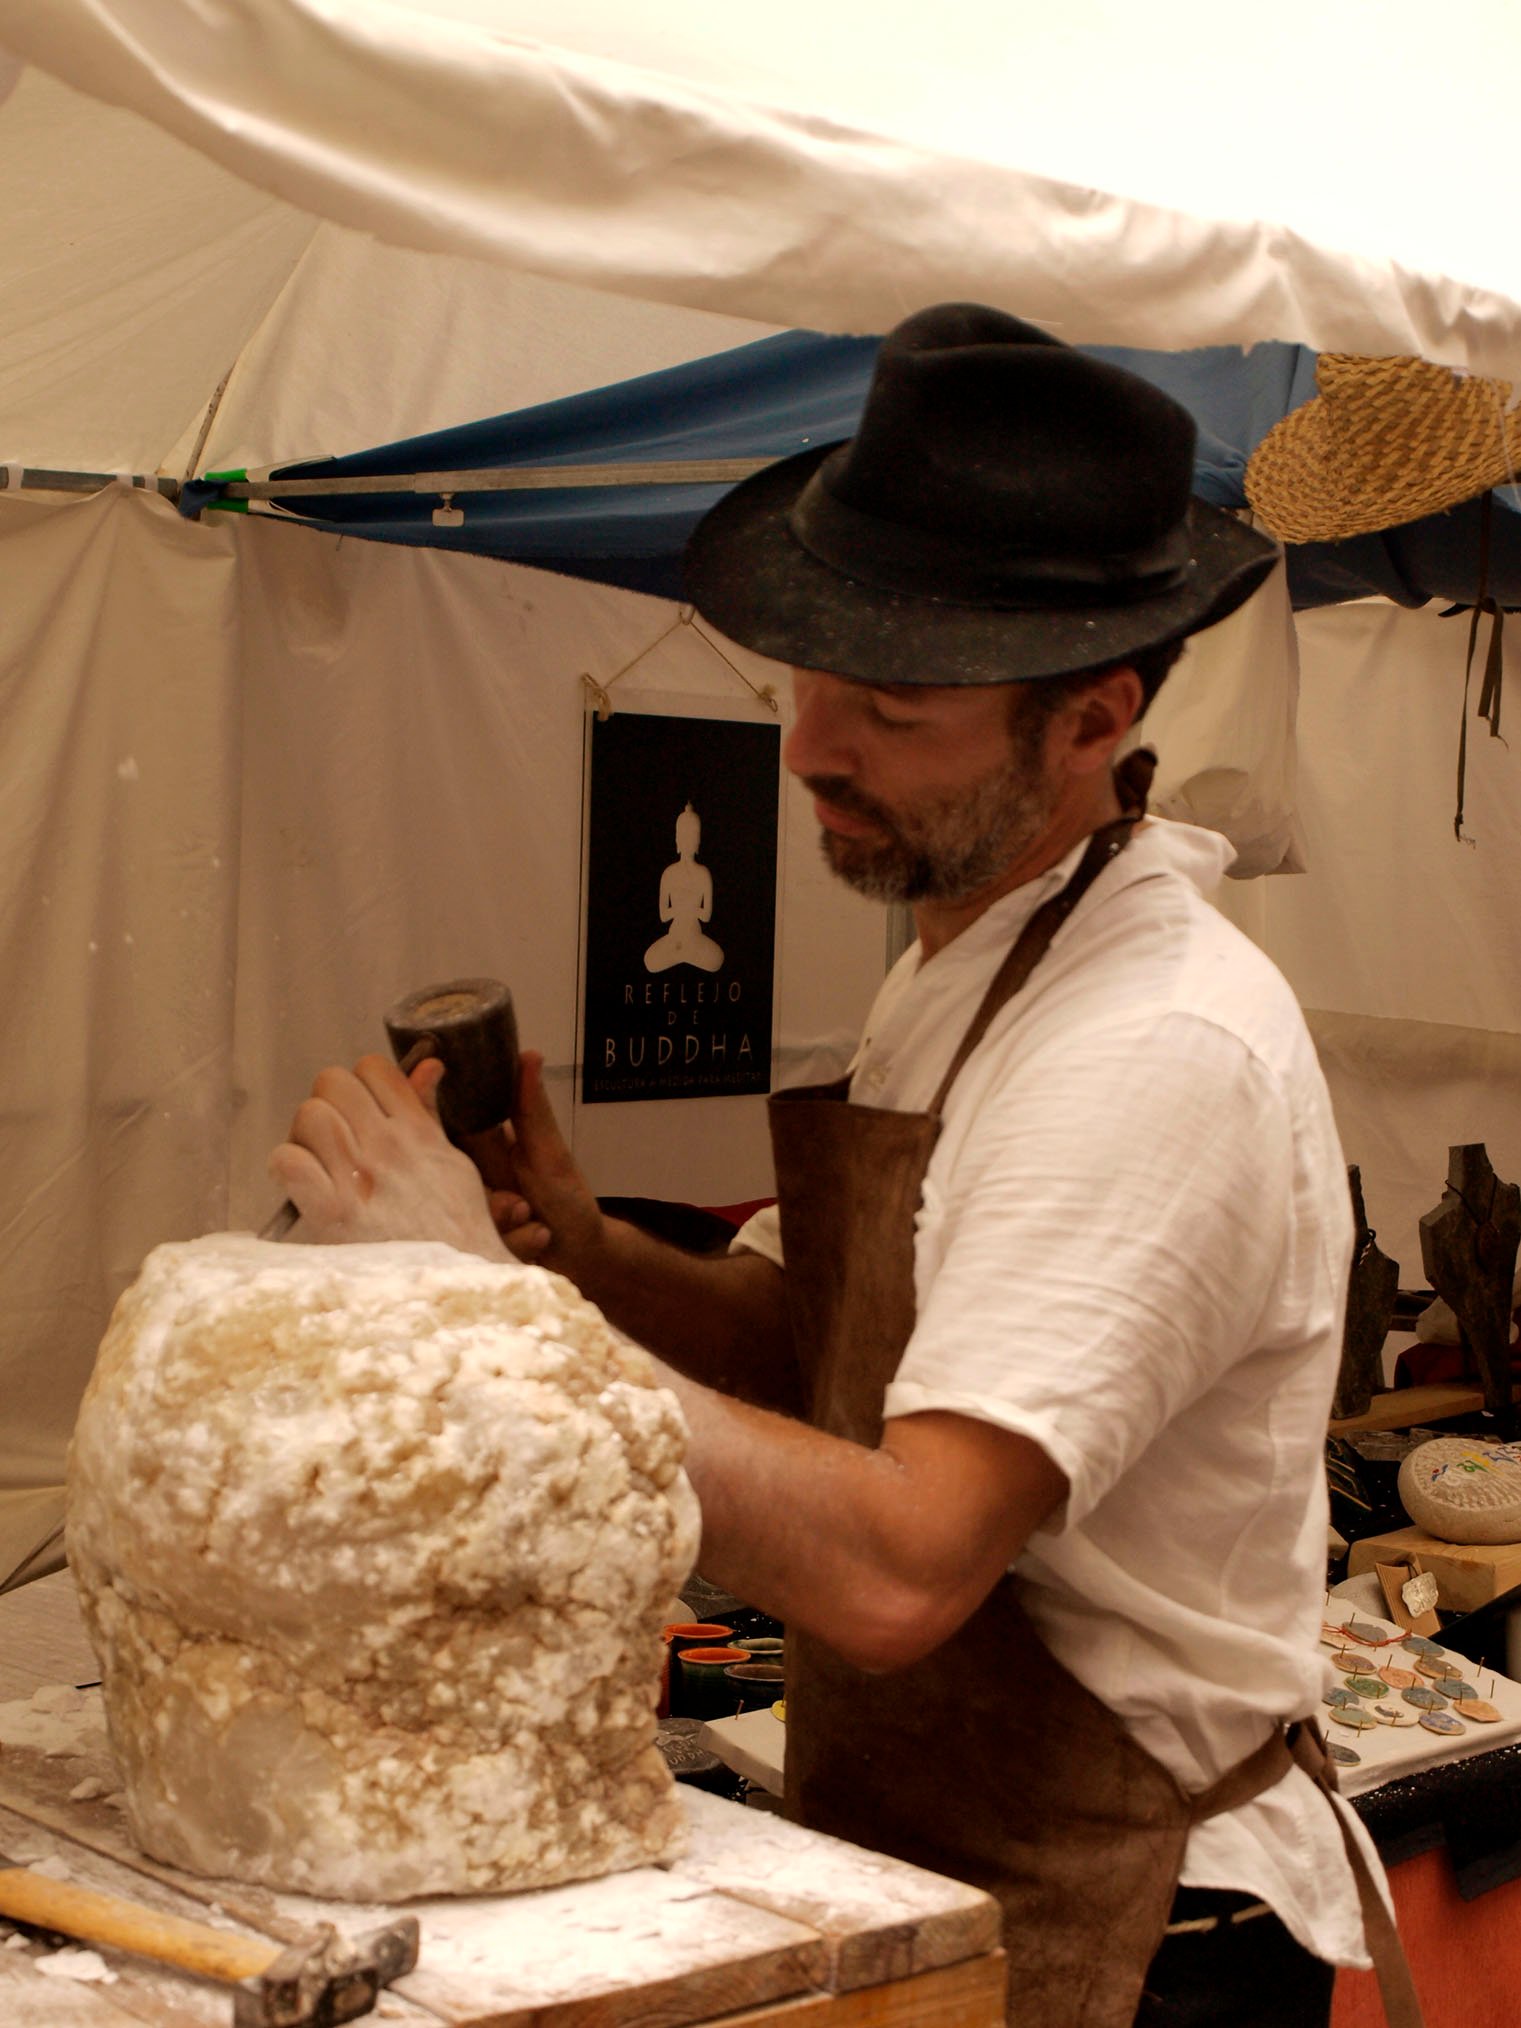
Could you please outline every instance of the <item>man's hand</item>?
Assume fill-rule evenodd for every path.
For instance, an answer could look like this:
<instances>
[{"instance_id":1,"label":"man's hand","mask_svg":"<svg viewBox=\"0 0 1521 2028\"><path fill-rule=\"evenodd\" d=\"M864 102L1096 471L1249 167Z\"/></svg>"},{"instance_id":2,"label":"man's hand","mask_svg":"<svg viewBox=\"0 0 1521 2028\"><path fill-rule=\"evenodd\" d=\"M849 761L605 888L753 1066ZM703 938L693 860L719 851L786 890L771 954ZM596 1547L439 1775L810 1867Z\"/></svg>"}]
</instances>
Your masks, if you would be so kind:
<instances>
[{"instance_id":1,"label":"man's hand","mask_svg":"<svg viewBox=\"0 0 1521 2028\"><path fill-rule=\"evenodd\" d=\"M597 1270L607 1246L606 1221L591 1188L577 1166L559 1128L544 1087L542 1054L525 1051L521 1058L519 1089L510 1154L517 1189L491 1192L488 1200L498 1233L516 1258L562 1272L584 1289L598 1280Z\"/></svg>"},{"instance_id":2,"label":"man's hand","mask_svg":"<svg viewBox=\"0 0 1521 2028\"><path fill-rule=\"evenodd\" d=\"M387 1058L369 1054L351 1071L333 1066L317 1075L311 1096L296 1111L288 1141L275 1148L268 1168L302 1215L294 1237L316 1243L392 1240L437 1240L497 1261L506 1259L477 1169L444 1135L431 1104L444 1067L433 1059L420 1064L409 1081Z\"/></svg>"}]
</instances>

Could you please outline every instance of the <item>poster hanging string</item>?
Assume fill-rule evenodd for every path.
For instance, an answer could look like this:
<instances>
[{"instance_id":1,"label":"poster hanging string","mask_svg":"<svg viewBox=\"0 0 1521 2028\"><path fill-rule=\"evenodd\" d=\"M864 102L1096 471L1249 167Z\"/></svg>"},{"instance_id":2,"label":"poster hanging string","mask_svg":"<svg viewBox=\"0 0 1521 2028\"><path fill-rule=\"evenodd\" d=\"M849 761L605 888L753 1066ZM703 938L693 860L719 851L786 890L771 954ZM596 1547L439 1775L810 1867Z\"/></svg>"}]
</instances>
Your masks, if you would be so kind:
<instances>
[{"instance_id":1,"label":"poster hanging string","mask_svg":"<svg viewBox=\"0 0 1521 2028\"><path fill-rule=\"evenodd\" d=\"M665 629L603 683L598 683L589 673L582 671L580 679L600 722L606 722L615 708L610 692L617 683L681 627L688 627L759 702L775 715L780 713L774 686L768 683L757 685L729 657L710 634L698 624L695 608L684 605Z\"/></svg>"}]
</instances>

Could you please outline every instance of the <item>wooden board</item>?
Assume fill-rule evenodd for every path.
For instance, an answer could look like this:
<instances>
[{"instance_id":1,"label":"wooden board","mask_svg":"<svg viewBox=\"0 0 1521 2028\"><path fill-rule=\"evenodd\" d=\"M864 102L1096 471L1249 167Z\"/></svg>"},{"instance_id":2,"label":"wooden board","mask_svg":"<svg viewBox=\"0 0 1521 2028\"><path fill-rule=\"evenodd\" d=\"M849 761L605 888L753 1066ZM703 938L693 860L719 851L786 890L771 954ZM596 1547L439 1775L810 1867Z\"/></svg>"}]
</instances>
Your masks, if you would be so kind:
<instances>
[{"instance_id":1,"label":"wooden board","mask_svg":"<svg viewBox=\"0 0 1521 2028\"><path fill-rule=\"evenodd\" d=\"M423 2028L690 2028L722 2018L791 2019L839 2028L870 2024L969 2028L1001 2020L997 1908L976 1890L785 1823L775 1817L684 1788L691 1831L689 1854L674 1864L517 1896L442 1899L412 1903L423 1937L419 1968L387 1993L376 2018ZM41 1712L11 1703L0 1714L0 1853L155 1907L208 1919L200 1897L210 1892L253 1921L330 1922L345 1932L369 1929L393 1911L268 1893L242 1885L199 1881L160 1867L148 1878L126 1828L97 1694L44 1693ZM32 1986L27 2012L0 2007L0 2020L49 2028L225 2028L231 2010L226 1992L176 1972L101 1952L119 1978L110 1987L65 1987L66 2000L47 2012L46 1981L22 1955L0 1952L9 1985Z\"/></svg>"},{"instance_id":2,"label":"wooden board","mask_svg":"<svg viewBox=\"0 0 1521 2028\"><path fill-rule=\"evenodd\" d=\"M687 1800L694 1834L690 1853L671 1868L674 1877L696 1881L807 1925L827 1941L830 1954L824 1984L836 1993L913 1975L996 1950L1001 1934L1000 1911L989 1897L965 1885L799 1827L774 1814L740 1809L695 1791Z\"/></svg>"},{"instance_id":3,"label":"wooden board","mask_svg":"<svg viewBox=\"0 0 1521 2028\"><path fill-rule=\"evenodd\" d=\"M1452 1614L1476 1610L1521 1582L1521 1543L1460 1545L1442 1541L1413 1526L1363 1538L1350 1546L1348 1576L1374 1569L1379 1562L1402 1561L1412 1553L1418 1555L1422 1568L1437 1578L1440 1608Z\"/></svg>"},{"instance_id":4,"label":"wooden board","mask_svg":"<svg viewBox=\"0 0 1521 2028\"><path fill-rule=\"evenodd\" d=\"M727 2017L713 2028L1005 2028L1006 1964L1001 1951L891 1985L866 1988L841 1996L811 1996Z\"/></svg>"},{"instance_id":5,"label":"wooden board","mask_svg":"<svg viewBox=\"0 0 1521 2028\"><path fill-rule=\"evenodd\" d=\"M45 1978L33 1968L41 1951L15 1954L0 1948L0 2018L8 2028L134 2028L132 2018L115 2005L109 1989L79 1984L64 1978Z\"/></svg>"},{"instance_id":6,"label":"wooden board","mask_svg":"<svg viewBox=\"0 0 1521 2028\"><path fill-rule=\"evenodd\" d=\"M420 1966L394 1989L457 2028L677 2028L768 2001L824 1988L828 1970L828 1945L809 1928L650 1868L517 1896L408 1904L423 1926Z\"/></svg>"},{"instance_id":7,"label":"wooden board","mask_svg":"<svg viewBox=\"0 0 1521 2028\"><path fill-rule=\"evenodd\" d=\"M1368 1410L1361 1415L1331 1420L1327 1426L1331 1435L1350 1436L1358 1433L1402 1429L1481 1411L1485 1401L1479 1384L1446 1383L1395 1389L1374 1396ZM1521 1403L1521 1388L1514 1388L1512 1399Z\"/></svg>"}]
</instances>

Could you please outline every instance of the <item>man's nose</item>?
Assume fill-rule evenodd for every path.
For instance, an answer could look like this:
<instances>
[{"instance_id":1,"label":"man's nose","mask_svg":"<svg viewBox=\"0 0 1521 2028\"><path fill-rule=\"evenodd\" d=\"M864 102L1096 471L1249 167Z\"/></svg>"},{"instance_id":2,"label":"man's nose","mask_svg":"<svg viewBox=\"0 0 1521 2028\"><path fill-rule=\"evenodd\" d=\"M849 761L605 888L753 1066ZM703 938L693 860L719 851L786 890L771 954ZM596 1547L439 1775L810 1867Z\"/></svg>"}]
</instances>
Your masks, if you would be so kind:
<instances>
[{"instance_id":1,"label":"man's nose","mask_svg":"<svg viewBox=\"0 0 1521 2028\"><path fill-rule=\"evenodd\" d=\"M794 719L783 745L783 763L792 774L802 777L851 775L856 767L849 736L851 686L842 679L819 672L794 669Z\"/></svg>"}]
</instances>

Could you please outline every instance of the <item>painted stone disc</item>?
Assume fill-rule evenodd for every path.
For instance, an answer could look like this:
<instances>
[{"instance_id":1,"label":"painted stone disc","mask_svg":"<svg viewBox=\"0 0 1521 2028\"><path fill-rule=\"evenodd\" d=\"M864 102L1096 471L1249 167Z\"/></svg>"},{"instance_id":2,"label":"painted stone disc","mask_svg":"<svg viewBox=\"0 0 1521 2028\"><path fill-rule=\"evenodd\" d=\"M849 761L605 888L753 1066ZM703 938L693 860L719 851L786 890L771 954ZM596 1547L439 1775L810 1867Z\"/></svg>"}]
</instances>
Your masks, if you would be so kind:
<instances>
[{"instance_id":1,"label":"painted stone disc","mask_svg":"<svg viewBox=\"0 0 1521 2028\"><path fill-rule=\"evenodd\" d=\"M1431 1732L1446 1736L1463 1733L1466 1729L1462 1723L1449 1712L1428 1711L1421 1716L1420 1724Z\"/></svg>"},{"instance_id":2,"label":"painted stone disc","mask_svg":"<svg viewBox=\"0 0 1521 2028\"><path fill-rule=\"evenodd\" d=\"M1445 1678L1461 1678L1461 1668L1445 1656L1433 1655L1423 1655L1417 1660L1416 1667L1421 1674L1429 1678L1439 1681Z\"/></svg>"},{"instance_id":3,"label":"painted stone disc","mask_svg":"<svg viewBox=\"0 0 1521 2028\"><path fill-rule=\"evenodd\" d=\"M1362 1757L1356 1751L1336 1741L1327 1742L1326 1752L1329 1758L1338 1765L1361 1765Z\"/></svg>"},{"instance_id":4,"label":"painted stone disc","mask_svg":"<svg viewBox=\"0 0 1521 2028\"><path fill-rule=\"evenodd\" d=\"M1360 1697L1379 1697L1385 1687L1376 1676L1355 1675L1346 1678L1346 1687Z\"/></svg>"},{"instance_id":5,"label":"painted stone disc","mask_svg":"<svg viewBox=\"0 0 1521 2028\"><path fill-rule=\"evenodd\" d=\"M1456 1714L1464 1720L1486 1724L1499 1722L1504 1714L1493 1703L1477 1697L1461 1699L1456 1706Z\"/></svg>"},{"instance_id":6,"label":"painted stone disc","mask_svg":"<svg viewBox=\"0 0 1521 2028\"><path fill-rule=\"evenodd\" d=\"M1415 1671L1401 1668L1393 1664L1388 1664L1376 1672L1384 1684L1393 1689L1407 1689L1415 1687L1421 1680Z\"/></svg>"},{"instance_id":7,"label":"painted stone disc","mask_svg":"<svg viewBox=\"0 0 1521 2028\"><path fill-rule=\"evenodd\" d=\"M1331 1713L1331 1721L1354 1730L1366 1730L1376 1727L1380 1721L1370 1712L1360 1705L1336 1706Z\"/></svg>"},{"instance_id":8,"label":"painted stone disc","mask_svg":"<svg viewBox=\"0 0 1521 2028\"><path fill-rule=\"evenodd\" d=\"M1438 1645L1425 1637L1412 1635L1404 1640L1401 1645L1405 1651L1417 1655L1436 1655L1442 1652Z\"/></svg>"},{"instance_id":9,"label":"painted stone disc","mask_svg":"<svg viewBox=\"0 0 1521 2028\"><path fill-rule=\"evenodd\" d=\"M1333 1708L1356 1706L1360 1700L1350 1688L1338 1687L1327 1692L1322 1702Z\"/></svg>"},{"instance_id":10,"label":"painted stone disc","mask_svg":"<svg viewBox=\"0 0 1521 2028\"><path fill-rule=\"evenodd\" d=\"M1345 1626L1345 1633L1355 1641L1381 1643L1385 1637L1384 1629L1378 1626L1351 1619Z\"/></svg>"},{"instance_id":11,"label":"painted stone disc","mask_svg":"<svg viewBox=\"0 0 1521 2028\"><path fill-rule=\"evenodd\" d=\"M1348 1674L1365 1674L1371 1672L1376 1666L1371 1657L1352 1650L1344 1649L1334 1653L1331 1658L1333 1665Z\"/></svg>"},{"instance_id":12,"label":"painted stone disc","mask_svg":"<svg viewBox=\"0 0 1521 2028\"><path fill-rule=\"evenodd\" d=\"M1412 1726L1417 1722L1415 1713L1407 1710L1403 1711L1393 1706L1381 1704L1374 1706L1374 1715L1380 1723L1393 1728Z\"/></svg>"},{"instance_id":13,"label":"painted stone disc","mask_svg":"<svg viewBox=\"0 0 1521 2028\"><path fill-rule=\"evenodd\" d=\"M1414 1687L1400 1692L1406 1702L1426 1711L1446 1710L1447 1699L1431 1688Z\"/></svg>"}]
</instances>

